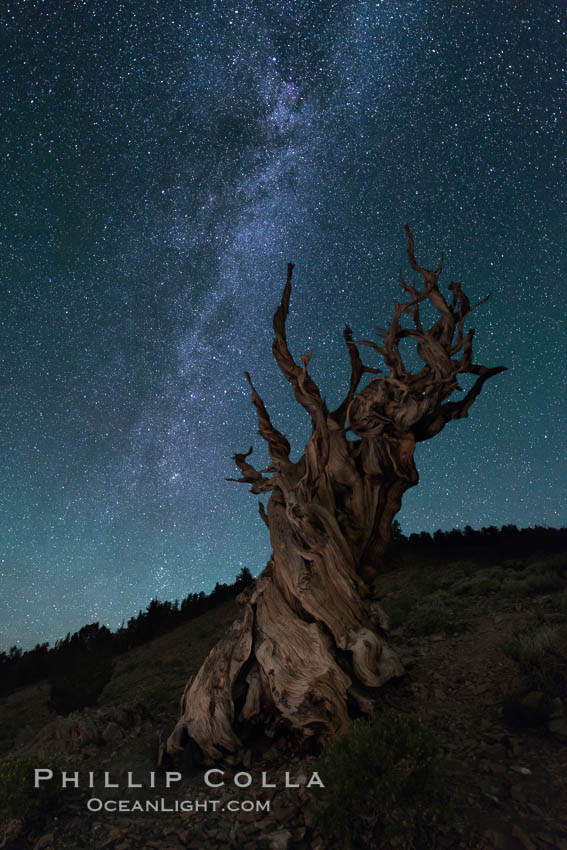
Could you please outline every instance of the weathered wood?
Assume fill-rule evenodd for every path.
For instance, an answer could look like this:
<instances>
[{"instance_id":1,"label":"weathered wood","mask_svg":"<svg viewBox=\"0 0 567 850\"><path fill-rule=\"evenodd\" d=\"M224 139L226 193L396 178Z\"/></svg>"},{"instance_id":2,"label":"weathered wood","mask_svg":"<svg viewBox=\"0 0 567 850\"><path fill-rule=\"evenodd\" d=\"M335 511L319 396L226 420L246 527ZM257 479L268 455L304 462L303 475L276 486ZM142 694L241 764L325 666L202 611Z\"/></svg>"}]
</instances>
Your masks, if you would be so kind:
<instances>
[{"instance_id":1,"label":"weathered wood","mask_svg":"<svg viewBox=\"0 0 567 850\"><path fill-rule=\"evenodd\" d=\"M432 272L416 262L413 237L407 226L409 266L425 280L422 290L400 278L400 283L410 300L396 304L390 328L380 330L381 345L369 340L353 341L350 327L343 331L351 363L351 379L346 397L337 409L330 413L307 369L311 351L296 363L288 347L286 333L293 267L290 263L282 299L274 317L273 355L299 403L311 416L312 433L302 458L294 464L286 437L273 426L263 401L246 373L258 415L259 433L267 443L272 465L258 472L247 460L252 451L235 455L241 482L251 484L251 493L270 493L267 513L261 504L260 513L269 530L273 555L260 577L238 597L242 611L229 632L210 653L195 678L188 683L182 699L180 719L166 746L174 754L191 738L211 760L242 750L242 737L255 723L267 730L282 724L303 736L339 734L347 728L352 711L372 712L374 689L404 672L397 655L386 643L387 617L369 597L369 583L379 569L404 492L419 481L413 458L416 442L436 436L449 421L465 417L487 379L503 371L504 367L489 368L472 363L473 330L464 334L464 321L473 309L459 282L450 284L451 304L437 288L442 263ZM418 373L409 372L400 354L399 342L411 338L424 364ZM363 364L357 346L369 346L381 353L389 374ZM468 372L478 378L461 401L446 401L458 387L457 376ZM440 314L434 326L424 329L418 306L427 299ZM365 372L377 375L363 389L357 390ZM359 439L347 441L348 429ZM408 328L401 323L406 316L412 321Z\"/></svg>"}]
</instances>

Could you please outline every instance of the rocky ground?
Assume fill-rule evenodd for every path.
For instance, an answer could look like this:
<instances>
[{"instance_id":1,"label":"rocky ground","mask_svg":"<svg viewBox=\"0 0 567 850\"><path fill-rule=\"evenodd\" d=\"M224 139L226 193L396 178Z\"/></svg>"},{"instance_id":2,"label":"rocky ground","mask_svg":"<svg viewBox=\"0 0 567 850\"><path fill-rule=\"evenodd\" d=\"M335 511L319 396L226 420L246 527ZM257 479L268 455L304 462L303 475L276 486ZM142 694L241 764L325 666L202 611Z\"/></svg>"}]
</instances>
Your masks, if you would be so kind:
<instances>
[{"instance_id":1,"label":"rocky ground","mask_svg":"<svg viewBox=\"0 0 567 850\"><path fill-rule=\"evenodd\" d=\"M381 689L380 702L417 717L439 740L455 812L455 827L439 838L439 847L491 850L567 850L567 721L563 699L538 688L545 678L531 678L505 643L527 646L543 674L553 651L555 684L567 663L563 633L567 612L564 569L558 557L533 556L520 561L483 565L466 562L391 565L376 584L376 595L391 618L390 642L402 656L407 675ZM156 773L154 789L150 787L160 742L175 720L175 699L185 678L230 621L234 608L229 604L121 658L99 706L61 719L44 714L45 687L28 688L0 701L1 716L8 717L14 740L4 740L4 748L32 758L38 767L57 762L68 771L79 771L82 788L63 790L40 829L14 819L2 822L0 848L130 850L147 847L162 850L233 848L248 850L324 850L345 847L345 842L322 837L314 826L313 789L305 787L314 769L314 756L291 751L285 738L267 742L242 764L225 768L224 787L207 788L203 780L204 767L184 767L182 781L166 789L163 774ZM128 812L88 811L88 797L110 803L119 796ZM130 809L135 801L163 800L164 811L146 813ZM171 811L183 800L201 804L197 811ZM145 787L126 789L128 771ZM102 787L105 770L121 790ZM239 782L251 781L249 787L237 788L232 777L240 772ZM277 788L262 788L262 771ZM285 788L285 772L297 787ZM408 847L412 845L394 842L380 847ZM94 789L85 787L93 771Z\"/></svg>"}]
</instances>

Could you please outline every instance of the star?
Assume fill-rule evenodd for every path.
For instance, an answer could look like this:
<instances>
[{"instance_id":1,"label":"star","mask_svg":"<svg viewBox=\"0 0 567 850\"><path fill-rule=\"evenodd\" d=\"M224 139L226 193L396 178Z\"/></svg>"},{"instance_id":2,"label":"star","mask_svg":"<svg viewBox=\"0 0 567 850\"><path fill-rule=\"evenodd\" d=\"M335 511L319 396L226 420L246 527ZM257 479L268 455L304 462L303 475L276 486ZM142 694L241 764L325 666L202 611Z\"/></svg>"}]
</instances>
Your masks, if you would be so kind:
<instances>
[{"instance_id":1,"label":"star","mask_svg":"<svg viewBox=\"0 0 567 850\"><path fill-rule=\"evenodd\" d=\"M313 350L310 370L331 408L343 398L350 376L341 329L347 321L357 338L372 338L391 318L400 265L408 273L403 224L411 223L420 262L432 267L444 251L443 287L459 279L472 300L492 296L475 314L477 361L511 367L488 386L468 417L417 449L420 484L407 493L398 518L405 533L507 524L559 526L565 519L561 418L565 370L561 276L565 136L560 132L565 11L501 0L445 5L434 2L261 2L183 4L176 0L112 3L90 0L69 8L15 0L6 15L3 94L6 120L1 152L4 177L0 380L2 385L1 642L6 647L54 640L96 618L113 629L156 597L173 600L232 580L245 563L257 575L271 552L267 532L246 489L224 480L236 474L232 456L254 444L256 466L268 465L243 372L248 369L279 430L286 434L298 459L309 436L309 424L271 357L272 315L280 300L288 261L296 263L288 330L294 356Z\"/></svg>"}]
</instances>

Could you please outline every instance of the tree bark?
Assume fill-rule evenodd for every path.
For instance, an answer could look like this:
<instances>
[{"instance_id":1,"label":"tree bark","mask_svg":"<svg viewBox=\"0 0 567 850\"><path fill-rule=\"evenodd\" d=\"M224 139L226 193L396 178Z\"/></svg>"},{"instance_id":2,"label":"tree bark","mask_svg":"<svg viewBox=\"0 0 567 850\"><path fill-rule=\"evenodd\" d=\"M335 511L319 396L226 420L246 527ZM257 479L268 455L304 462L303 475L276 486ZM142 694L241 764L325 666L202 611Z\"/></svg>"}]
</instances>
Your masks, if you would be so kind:
<instances>
[{"instance_id":1,"label":"tree bark","mask_svg":"<svg viewBox=\"0 0 567 850\"><path fill-rule=\"evenodd\" d=\"M297 364L288 349L286 333L293 265L289 264L282 300L275 314L273 353L279 368L290 383L298 403L311 415L312 433L302 458L296 464L289 459L290 444L272 424L263 402L246 372L258 418L259 432L268 445L272 465L258 472L247 460L252 451L234 456L243 477L234 480L250 484L252 494L270 493L267 513L260 503L260 513L269 529L272 551L269 563L253 585L239 595L240 613L227 634L209 654L195 678L188 682L182 698L180 718L166 745L171 755L193 740L210 760L242 751L244 734L257 724L267 731L283 725L301 737L342 734L354 714L372 714L375 689L404 672L400 660L384 639L388 618L369 597L369 585L379 569L404 492L419 481L413 458L416 442L434 437L451 420L465 417L487 379L505 370L477 365L472 360L473 329L464 333L464 320L473 310L459 283L450 283L450 304L437 287L443 263L434 271L422 268L415 259L413 236L406 225L410 267L424 279L423 290L409 284L400 276L400 284L410 299L396 304L390 328L380 330L381 344L367 340L353 341L350 327L343 332L351 364L350 386L344 401L334 412L329 411L307 369L311 351ZM414 339L424 366L413 374L404 365L398 345L403 338ZM367 346L380 353L389 373L363 365L358 346ZM466 372L478 376L472 388L459 401L446 401L458 387L457 376ZM427 299L440 314L436 324L424 329L418 306ZM365 372L375 375L365 388L357 390ZM412 321L408 328L400 323L406 316ZM347 440L348 430L358 439Z\"/></svg>"}]
</instances>

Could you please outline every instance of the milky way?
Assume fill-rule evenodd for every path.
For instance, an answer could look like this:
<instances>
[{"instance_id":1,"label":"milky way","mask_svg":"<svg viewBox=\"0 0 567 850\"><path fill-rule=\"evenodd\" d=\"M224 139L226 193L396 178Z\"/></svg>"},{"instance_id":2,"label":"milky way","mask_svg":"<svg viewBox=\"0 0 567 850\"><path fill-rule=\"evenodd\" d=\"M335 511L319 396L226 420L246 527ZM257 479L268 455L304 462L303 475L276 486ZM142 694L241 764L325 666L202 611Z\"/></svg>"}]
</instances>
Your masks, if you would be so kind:
<instances>
[{"instance_id":1,"label":"milky way","mask_svg":"<svg viewBox=\"0 0 567 850\"><path fill-rule=\"evenodd\" d=\"M232 456L253 444L256 465L266 461L243 372L248 369L274 420L300 456L310 427L271 358L271 319L281 294L288 260L295 262L289 344L297 357L312 348L311 370L330 406L340 403L350 372L341 331L348 320L357 338L369 338L390 319L400 267L408 268L403 224L411 223L421 264L432 266L445 253L444 285L459 279L472 300L492 294L475 316L477 362L510 368L488 384L469 416L417 450L421 484L407 494L399 518L405 533L473 525L560 525L565 519L562 413L565 395L563 257L565 124L559 110L565 95L565 15L559 4L489 0L400 2L128 2L88 0L66 4L18 0L4 17L3 128L1 375L1 641L5 646L55 639L95 619L114 628L155 597L174 600L232 579L244 565L256 575L269 555L269 537L247 488L224 480L236 474Z\"/></svg>"}]
</instances>

